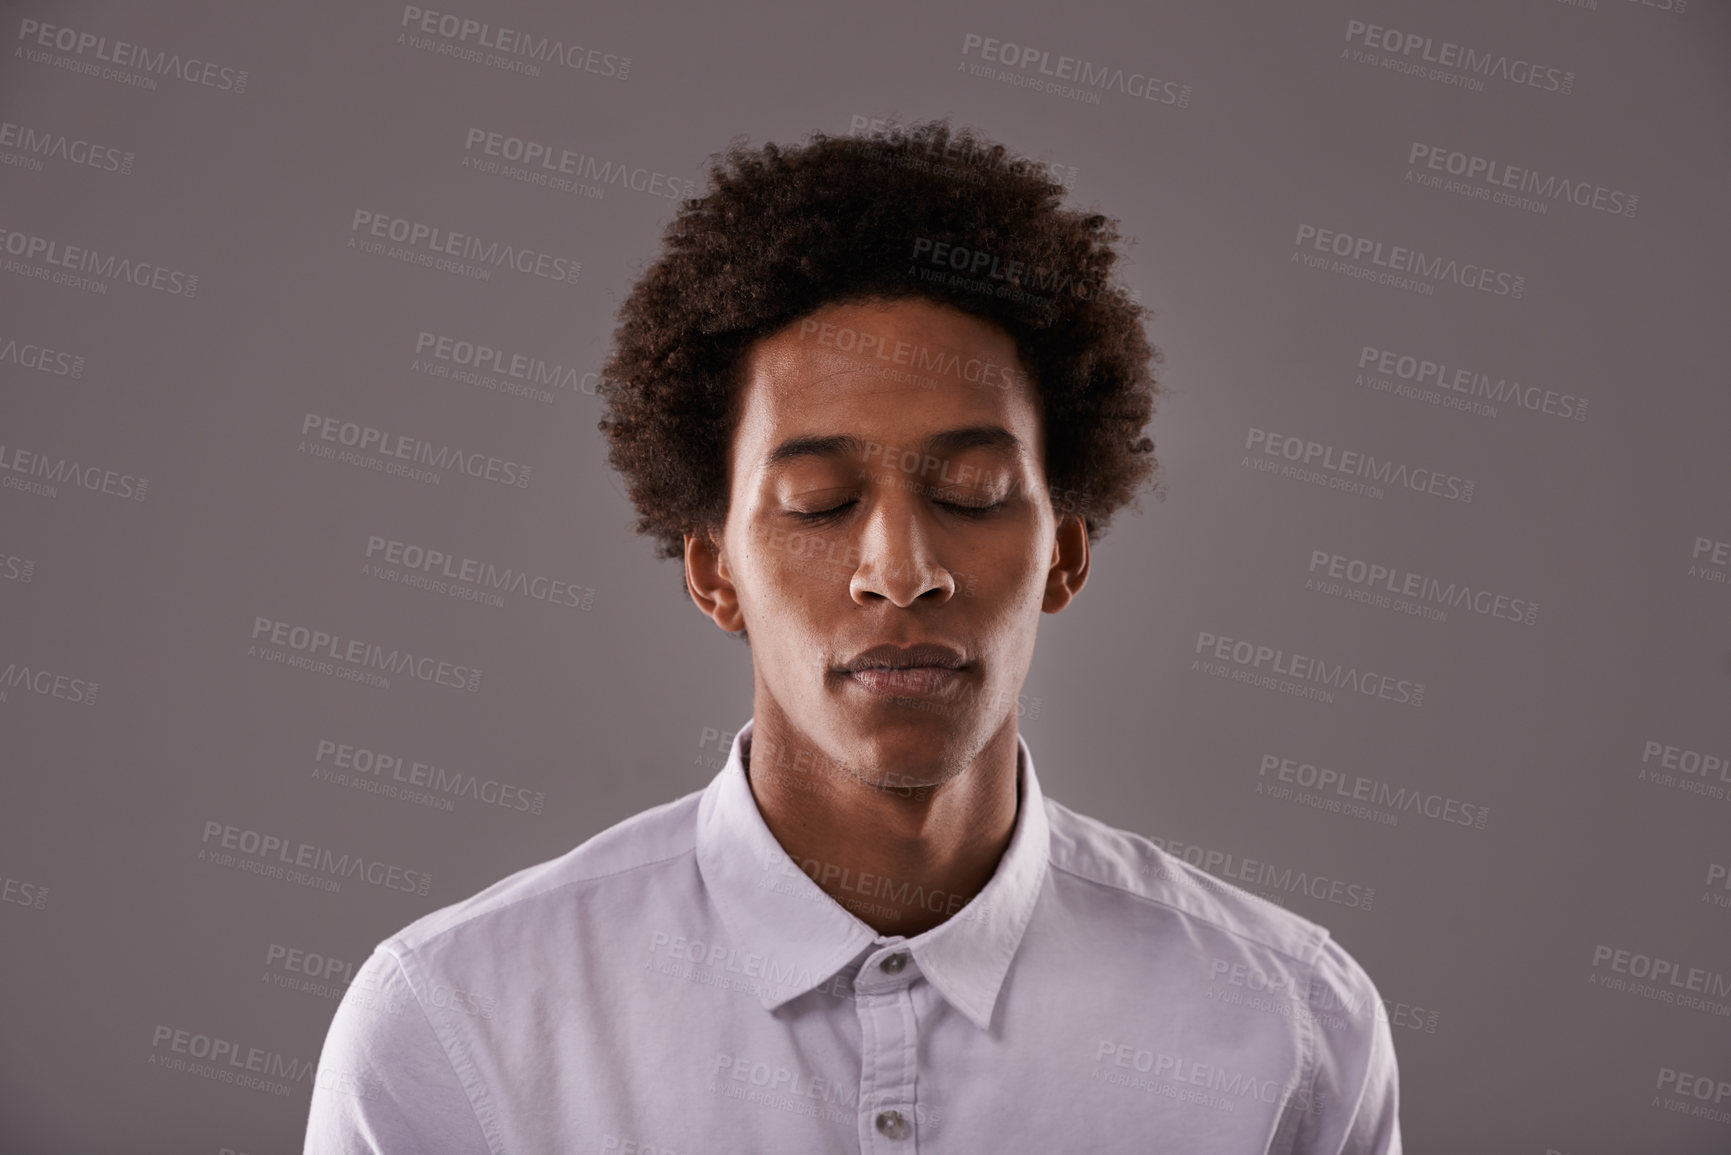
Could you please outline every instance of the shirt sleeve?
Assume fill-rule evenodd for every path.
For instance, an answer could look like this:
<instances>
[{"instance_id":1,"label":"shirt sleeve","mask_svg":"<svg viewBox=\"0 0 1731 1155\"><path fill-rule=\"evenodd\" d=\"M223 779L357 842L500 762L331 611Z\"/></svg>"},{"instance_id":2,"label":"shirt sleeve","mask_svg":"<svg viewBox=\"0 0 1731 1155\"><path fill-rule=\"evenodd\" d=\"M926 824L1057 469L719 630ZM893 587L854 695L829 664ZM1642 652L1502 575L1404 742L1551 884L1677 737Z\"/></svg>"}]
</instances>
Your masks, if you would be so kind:
<instances>
[{"instance_id":1,"label":"shirt sleeve","mask_svg":"<svg viewBox=\"0 0 1731 1155\"><path fill-rule=\"evenodd\" d=\"M397 955L386 942L361 965L339 1005L328 1032L316 1071L302 1155L492 1155L471 1102Z\"/></svg>"},{"instance_id":2,"label":"shirt sleeve","mask_svg":"<svg viewBox=\"0 0 1731 1155\"><path fill-rule=\"evenodd\" d=\"M1388 1013L1375 985L1357 961L1330 937L1323 940L1314 964L1310 1008L1314 1017L1315 1063L1311 1092L1293 1148L1294 1155L1403 1155L1399 1119L1398 1069Z\"/></svg>"}]
</instances>

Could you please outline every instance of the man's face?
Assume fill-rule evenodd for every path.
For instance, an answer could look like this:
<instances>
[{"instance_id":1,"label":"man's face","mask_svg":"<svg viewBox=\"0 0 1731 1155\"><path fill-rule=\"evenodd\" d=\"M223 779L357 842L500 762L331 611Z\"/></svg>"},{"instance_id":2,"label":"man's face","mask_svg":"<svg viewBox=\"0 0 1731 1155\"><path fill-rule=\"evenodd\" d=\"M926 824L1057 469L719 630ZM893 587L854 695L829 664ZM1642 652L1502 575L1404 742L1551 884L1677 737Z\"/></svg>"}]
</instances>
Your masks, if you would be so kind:
<instances>
[{"instance_id":1,"label":"man's face","mask_svg":"<svg viewBox=\"0 0 1731 1155\"><path fill-rule=\"evenodd\" d=\"M916 299L826 307L751 346L743 364L741 414L729 455L730 503L716 571L738 602L727 628L748 628L760 707L766 694L817 758L864 774L885 766L874 781L888 787L935 785L961 772L991 737L1010 721L1033 653L1040 613L1060 610L1086 577L1086 539L1078 518L1062 533L1046 493L1038 397L1009 334L995 325L952 308ZM949 655L889 654L880 660L908 669L859 669L862 652L884 645L937 645Z\"/></svg>"}]
</instances>

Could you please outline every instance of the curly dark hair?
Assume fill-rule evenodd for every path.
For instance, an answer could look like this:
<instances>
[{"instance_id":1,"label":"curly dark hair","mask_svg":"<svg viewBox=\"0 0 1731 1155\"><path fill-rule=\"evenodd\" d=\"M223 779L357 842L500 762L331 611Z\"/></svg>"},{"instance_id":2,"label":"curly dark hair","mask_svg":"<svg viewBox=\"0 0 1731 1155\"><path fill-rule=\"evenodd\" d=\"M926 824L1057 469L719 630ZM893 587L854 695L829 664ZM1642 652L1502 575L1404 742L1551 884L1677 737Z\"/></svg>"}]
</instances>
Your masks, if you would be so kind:
<instances>
[{"instance_id":1,"label":"curly dark hair","mask_svg":"<svg viewBox=\"0 0 1731 1155\"><path fill-rule=\"evenodd\" d=\"M607 410L599 425L638 514L636 530L657 540L660 558L682 558L684 533L718 533L728 510L727 452L737 423L738 371L748 345L829 304L922 298L989 320L1010 334L1040 396L1048 489L1056 511L1082 514L1091 543L1103 535L1112 516L1146 483L1160 496L1153 441L1143 435L1159 389L1150 367L1162 359L1141 324L1151 313L1110 281L1119 237L1114 218L1060 207L1064 187L1036 165L965 127L954 132L940 120L890 128L869 137L812 134L805 146L747 145L742 137L711 157L706 195L686 200L665 230L664 247L625 299L597 390Z\"/></svg>"}]
</instances>

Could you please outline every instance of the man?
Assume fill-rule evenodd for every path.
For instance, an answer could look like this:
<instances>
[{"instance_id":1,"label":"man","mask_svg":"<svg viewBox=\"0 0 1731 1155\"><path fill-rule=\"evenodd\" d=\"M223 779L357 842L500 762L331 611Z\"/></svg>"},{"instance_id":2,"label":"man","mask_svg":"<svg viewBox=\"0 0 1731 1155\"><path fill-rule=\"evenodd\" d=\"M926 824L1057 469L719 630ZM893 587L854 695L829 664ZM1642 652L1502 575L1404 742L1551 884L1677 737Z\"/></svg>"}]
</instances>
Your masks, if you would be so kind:
<instances>
[{"instance_id":1,"label":"man","mask_svg":"<svg viewBox=\"0 0 1731 1155\"><path fill-rule=\"evenodd\" d=\"M684 592L716 625L750 644L753 710L708 788L625 820L573 850L419 920L384 942L360 970L331 1026L314 1089L307 1152L1101 1152L1398 1154L1397 1070L1375 985L1322 927L1212 879L1139 838L1048 800L1017 722L1041 614L1059 612L1085 587L1092 543L1155 470L1145 426L1156 395L1140 307L1111 285L1115 234L1108 218L1059 208L1062 187L975 136L935 123L790 148L733 146L668 229L666 250L628 297L605 376L611 458L663 557L684 559Z\"/></svg>"}]
</instances>

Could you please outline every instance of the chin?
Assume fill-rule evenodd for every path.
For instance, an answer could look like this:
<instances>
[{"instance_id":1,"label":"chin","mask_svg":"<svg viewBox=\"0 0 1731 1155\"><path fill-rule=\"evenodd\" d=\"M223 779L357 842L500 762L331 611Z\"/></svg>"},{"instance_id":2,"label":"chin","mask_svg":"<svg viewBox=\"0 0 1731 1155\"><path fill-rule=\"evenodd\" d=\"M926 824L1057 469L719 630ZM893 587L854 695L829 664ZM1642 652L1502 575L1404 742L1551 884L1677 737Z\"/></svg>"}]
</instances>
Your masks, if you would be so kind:
<instances>
[{"instance_id":1,"label":"chin","mask_svg":"<svg viewBox=\"0 0 1731 1155\"><path fill-rule=\"evenodd\" d=\"M972 715L927 699L886 697L869 703L865 710L858 712L854 716L869 718L873 727L915 728L925 731L959 729L971 720Z\"/></svg>"}]
</instances>

